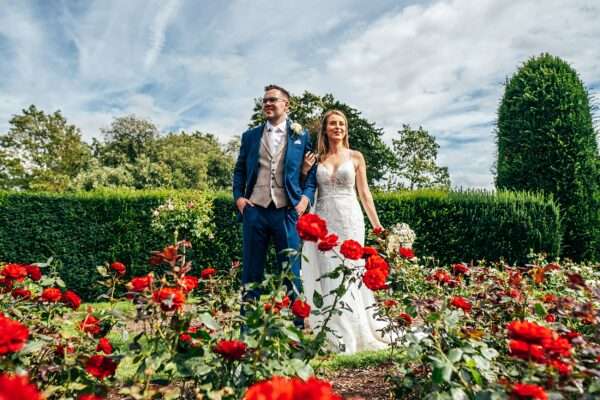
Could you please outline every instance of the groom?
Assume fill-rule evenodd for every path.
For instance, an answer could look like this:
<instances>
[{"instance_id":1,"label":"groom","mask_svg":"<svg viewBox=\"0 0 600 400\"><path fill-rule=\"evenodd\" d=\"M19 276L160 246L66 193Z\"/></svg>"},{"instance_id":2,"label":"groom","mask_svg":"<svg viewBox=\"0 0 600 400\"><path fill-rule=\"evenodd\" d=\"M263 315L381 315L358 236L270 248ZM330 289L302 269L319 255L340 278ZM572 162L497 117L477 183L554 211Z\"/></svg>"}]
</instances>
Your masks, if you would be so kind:
<instances>
[{"instance_id":1,"label":"groom","mask_svg":"<svg viewBox=\"0 0 600 400\"><path fill-rule=\"evenodd\" d=\"M300 257L287 258L281 251L290 248L300 251L300 241L296 228L298 217L304 213L313 201L316 185L316 170L314 166L305 179L301 181L301 171L305 153L311 150L311 139L307 131L287 118L290 96L287 90L277 85L268 85L262 100L262 110L267 122L244 133L241 139L241 145L233 176L233 196L243 224L243 258L242 285L264 280L265 263L269 242L273 240L277 253L277 263L280 269L283 262L289 259L294 277L294 284L297 291L301 293L300 265ZM258 289L245 291L244 300L255 300L261 295Z\"/></svg>"}]
</instances>

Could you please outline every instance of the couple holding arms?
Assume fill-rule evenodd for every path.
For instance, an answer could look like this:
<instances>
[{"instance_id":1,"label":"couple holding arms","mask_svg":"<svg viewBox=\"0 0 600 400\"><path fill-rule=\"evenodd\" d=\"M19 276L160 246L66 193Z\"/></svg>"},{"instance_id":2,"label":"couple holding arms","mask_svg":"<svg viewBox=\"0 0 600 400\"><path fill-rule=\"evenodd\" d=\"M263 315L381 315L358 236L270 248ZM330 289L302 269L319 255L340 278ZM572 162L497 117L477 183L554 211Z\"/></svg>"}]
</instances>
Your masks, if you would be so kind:
<instances>
[{"instance_id":1,"label":"couple holding arms","mask_svg":"<svg viewBox=\"0 0 600 400\"><path fill-rule=\"evenodd\" d=\"M317 279L322 275L331 271L338 265L337 260L317 249L316 243L307 242L302 245L296 229L297 219L310 208L327 221L329 231L338 234L340 242L350 238L364 245L365 227L359 198L373 228L381 227L367 181L366 164L363 155L349 147L347 118L338 109L325 112L317 140L317 152L313 154L310 134L287 118L290 94L283 87L268 85L262 100L262 110L267 122L247 131L242 135L239 155L234 169L233 188L235 203L242 221L243 239L243 258L242 285L263 281L267 250L271 239L276 247L278 265L289 260L295 278L289 289L292 297L303 292L311 306L314 290L323 295L340 285L337 279ZM345 309L329 321L328 325L337 335L328 334L328 342L337 351L346 353L387 348L387 341L379 331L386 325L374 317L374 297L370 289L353 282L342 299L352 311ZM244 300L257 300L261 293L257 289L244 291ZM281 251L289 248L301 251L304 257L289 258ZM318 324L318 316L310 315L308 321L311 326ZM294 321L301 328L304 321Z\"/></svg>"}]
</instances>

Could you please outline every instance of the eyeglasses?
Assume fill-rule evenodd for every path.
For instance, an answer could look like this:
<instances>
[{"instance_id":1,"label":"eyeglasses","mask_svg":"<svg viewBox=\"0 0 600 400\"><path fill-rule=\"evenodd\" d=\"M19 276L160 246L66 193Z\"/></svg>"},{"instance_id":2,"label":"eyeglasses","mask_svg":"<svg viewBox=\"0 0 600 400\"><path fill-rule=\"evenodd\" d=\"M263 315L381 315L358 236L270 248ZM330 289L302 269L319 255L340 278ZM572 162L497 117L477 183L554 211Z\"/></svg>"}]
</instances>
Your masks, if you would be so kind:
<instances>
[{"instance_id":1,"label":"eyeglasses","mask_svg":"<svg viewBox=\"0 0 600 400\"><path fill-rule=\"evenodd\" d=\"M276 103L278 101L286 101L286 100L281 98L275 97L266 97L262 99L262 103L263 105L266 104Z\"/></svg>"}]
</instances>

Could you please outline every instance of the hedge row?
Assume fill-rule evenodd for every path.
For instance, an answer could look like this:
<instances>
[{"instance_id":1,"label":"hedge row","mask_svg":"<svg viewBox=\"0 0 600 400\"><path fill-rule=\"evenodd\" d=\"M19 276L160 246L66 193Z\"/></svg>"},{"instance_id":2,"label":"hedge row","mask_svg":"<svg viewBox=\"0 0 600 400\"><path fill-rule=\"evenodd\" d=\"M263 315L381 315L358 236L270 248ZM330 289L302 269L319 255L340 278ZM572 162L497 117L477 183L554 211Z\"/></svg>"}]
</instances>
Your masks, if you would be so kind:
<instances>
[{"instance_id":1,"label":"hedge row","mask_svg":"<svg viewBox=\"0 0 600 400\"><path fill-rule=\"evenodd\" d=\"M123 191L119 190L70 194L22 193L0 192L0 260L7 262L37 262L52 257L60 261L59 271L68 286L89 299L101 293L101 288L93 284L97 278L95 266L118 259L128 265L130 275L140 274L149 270L147 263L149 251L163 248L171 239L156 233L151 227L152 210L175 193L167 191ZM418 254L435 256L442 262L447 262L505 258L508 262L523 261L530 249L548 252L551 256L558 255L560 242L558 209L552 201L533 194L522 193L450 192L415 192L376 194L375 200L383 225L390 226L398 222L406 222L415 230L417 237L415 247ZM231 260L241 258L241 243L240 226L236 221L232 200L228 193L211 194L214 229L214 238L194 243L190 255L196 270L211 264L219 269L229 268ZM193 199L206 194L195 192L177 192L179 197Z\"/></svg>"}]
</instances>

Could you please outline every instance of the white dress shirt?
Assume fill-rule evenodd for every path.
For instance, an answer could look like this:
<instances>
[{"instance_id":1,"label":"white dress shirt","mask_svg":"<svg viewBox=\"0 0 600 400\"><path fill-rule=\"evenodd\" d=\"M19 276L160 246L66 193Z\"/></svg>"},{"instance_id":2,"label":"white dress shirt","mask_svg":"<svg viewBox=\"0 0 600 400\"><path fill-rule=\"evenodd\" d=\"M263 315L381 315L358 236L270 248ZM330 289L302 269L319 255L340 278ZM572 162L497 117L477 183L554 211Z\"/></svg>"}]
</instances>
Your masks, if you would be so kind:
<instances>
[{"instance_id":1,"label":"white dress shirt","mask_svg":"<svg viewBox=\"0 0 600 400\"><path fill-rule=\"evenodd\" d=\"M272 153L276 154L283 139L286 132L286 125L287 121L285 120L279 124L274 127L268 120L265 128L267 131L267 137L270 148Z\"/></svg>"}]
</instances>

